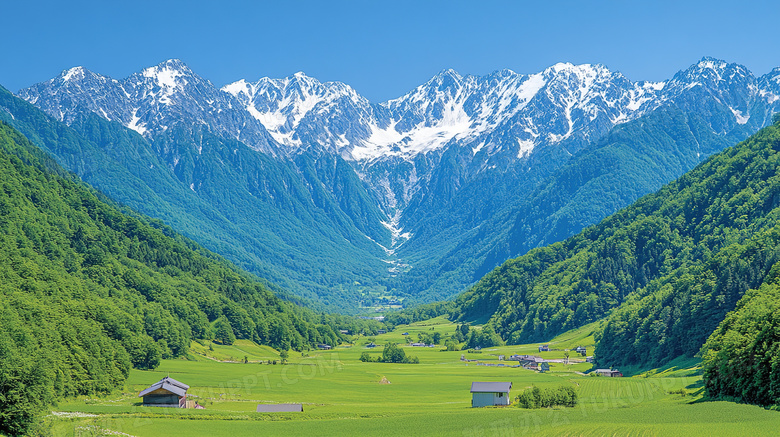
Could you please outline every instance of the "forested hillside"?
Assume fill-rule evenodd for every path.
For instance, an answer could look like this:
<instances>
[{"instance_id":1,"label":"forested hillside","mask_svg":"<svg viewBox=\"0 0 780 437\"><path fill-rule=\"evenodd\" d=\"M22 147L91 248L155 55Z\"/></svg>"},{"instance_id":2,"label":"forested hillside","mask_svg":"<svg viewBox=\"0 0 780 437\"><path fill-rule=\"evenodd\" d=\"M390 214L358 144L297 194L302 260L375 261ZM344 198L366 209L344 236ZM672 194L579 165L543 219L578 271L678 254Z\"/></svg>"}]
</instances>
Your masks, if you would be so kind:
<instances>
[{"instance_id":1,"label":"forested hillside","mask_svg":"<svg viewBox=\"0 0 780 437\"><path fill-rule=\"evenodd\" d=\"M260 282L157 222L120 210L104 201L100 195L66 172L12 128L0 122L0 310L0 433L23 434L38 409L60 396L102 393L121 386L131 367L154 369L162 358L186 355L191 338L213 338L216 324L231 332L227 337L249 339L281 349L305 349L316 343L337 344L340 340L339 329L376 329L366 321L315 313L279 299Z\"/></svg>"},{"instance_id":2,"label":"forested hillside","mask_svg":"<svg viewBox=\"0 0 780 437\"><path fill-rule=\"evenodd\" d=\"M767 282L757 289L751 290L739 301L735 310L728 315L706 342L702 350L705 386L707 394L712 397L730 399L762 405L772 405L780 402L780 289L778 282L780 275L780 265L776 265Z\"/></svg>"},{"instance_id":3,"label":"forested hillside","mask_svg":"<svg viewBox=\"0 0 780 437\"><path fill-rule=\"evenodd\" d=\"M454 316L461 320L489 318L489 324L505 339L514 343L546 339L568 329L609 316L603 331L598 335L597 360L604 365L620 365L634 363L657 364L680 355L693 355L747 290L761 285L771 268L780 258L780 226L776 226L780 211L780 119L742 143L714 156L676 181L565 241L531 251L526 255L507 262L489 274L455 301Z\"/></svg>"},{"instance_id":4,"label":"forested hillside","mask_svg":"<svg viewBox=\"0 0 780 437\"><path fill-rule=\"evenodd\" d=\"M444 257L426 262L413 262L415 267L390 283L397 289L413 294L411 290L425 289L442 290L458 281L461 290L481 278L504 260L524 254L530 250L560 241L595 223L680 176L713 154L746 138L750 132L744 125L725 134L717 134L700 115L671 107L665 107L636 120L618 126L602 139L588 146L567 160L538 153L533 159L544 161L525 164L533 170L502 173L485 172L480 180L461 188L449 205L422 221L424 230L431 235L424 240L410 241L397 251L402 255L427 251L445 253ZM482 190L485 185L493 190L487 198ZM553 171L553 165L560 162L566 163ZM450 168L452 175L458 170Z\"/></svg>"},{"instance_id":5,"label":"forested hillside","mask_svg":"<svg viewBox=\"0 0 780 437\"><path fill-rule=\"evenodd\" d=\"M113 199L151 217L159 218L179 232L231 260L240 267L289 290L313 303L344 311L354 309L360 296L357 291L342 284L373 284L378 271L387 276L385 252L378 243L389 245L389 231L381 224L384 216L368 197L360 179L342 158L313 152L297 155L294 162L278 160L252 150L239 141L220 138L202 127L171 126L168 135L151 142L120 124L91 113L76 116L69 127L0 87L0 118L21 132L37 146L50 153L65 168Z\"/></svg>"}]
</instances>

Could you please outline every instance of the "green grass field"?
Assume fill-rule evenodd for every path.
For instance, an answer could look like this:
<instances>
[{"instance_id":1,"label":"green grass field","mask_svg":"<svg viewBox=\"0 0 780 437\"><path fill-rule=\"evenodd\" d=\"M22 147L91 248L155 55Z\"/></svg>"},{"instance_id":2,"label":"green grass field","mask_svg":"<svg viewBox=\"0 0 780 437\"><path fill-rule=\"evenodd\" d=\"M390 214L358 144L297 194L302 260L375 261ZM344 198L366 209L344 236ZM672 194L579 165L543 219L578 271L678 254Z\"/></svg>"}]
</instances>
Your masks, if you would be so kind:
<instances>
[{"instance_id":1,"label":"green grass field","mask_svg":"<svg viewBox=\"0 0 780 437\"><path fill-rule=\"evenodd\" d=\"M461 355L488 363L498 363L498 355L531 353L550 358L563 358L564 351L537 352L537 344L484 349L481 354L442 351L438 348L405 347L407 354L419 356L421 364L362 363L358 359L369 339L357 338L353 346L342 346L330 351L292 352L287 365L257 364L280 358L273 349L240 341L232 346L204 346L193 342L191 360L165 360L156 371L132 371L123 392L103 399L78 399L59 404L57 419L50 419L55 435L98 435L109 430L134 436L168 436L174 434L198 436L293 435L407 435L508 436L530 433L546 435L776 435L780 424L780 413L756 407L723 402L701 402L701 378L690 369L690 362L631 378L590 377L579 373L590 369L590 363L552 364L550 373L542 374L520 368L487 367L460 361ZM470 384L474 381L512 381L512 397L531 386L552 387L567 384L575 386L581 399L578 407L535 410L525 410L513 407L471 409ZM187 396L205 406L205 411L141 407L137 392L168 375L192 386ZM405 343L404 331L412 335L433 329L444 334L454 331L455 325L441 318L423 323L400 327L395 331L372 338L379 345L389 342ZM555 350L582 345L593 349L592 326L572 331L548 342ZM304 403L304 413L255 413L257 403ZM249 364L220 361L243 361L246 355ZM372 353L382 353L379 346Z\"/></svg>"}]
</instances>

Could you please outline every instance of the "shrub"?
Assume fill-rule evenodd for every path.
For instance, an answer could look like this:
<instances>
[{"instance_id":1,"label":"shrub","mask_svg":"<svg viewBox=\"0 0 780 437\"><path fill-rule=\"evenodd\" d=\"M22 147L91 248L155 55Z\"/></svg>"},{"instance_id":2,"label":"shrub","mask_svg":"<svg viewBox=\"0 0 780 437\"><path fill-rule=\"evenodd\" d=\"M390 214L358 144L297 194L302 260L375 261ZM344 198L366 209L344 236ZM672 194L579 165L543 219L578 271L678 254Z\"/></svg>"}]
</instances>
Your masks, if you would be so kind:
<instances>
[{"instance_id":1,"label":"shrub","mask_svg":"<svg viewBox=\"0 0 780 437\"><path fill-rule=\"evenodd\" d=\"M524 391L514 399L519 407L532 409L541 408L546 408L556 406L573 407L577 405L578 397L576 390L570 386L561 386L557 388L540 389L539 387L534 386Z\"/></svg>"}]
</instances>

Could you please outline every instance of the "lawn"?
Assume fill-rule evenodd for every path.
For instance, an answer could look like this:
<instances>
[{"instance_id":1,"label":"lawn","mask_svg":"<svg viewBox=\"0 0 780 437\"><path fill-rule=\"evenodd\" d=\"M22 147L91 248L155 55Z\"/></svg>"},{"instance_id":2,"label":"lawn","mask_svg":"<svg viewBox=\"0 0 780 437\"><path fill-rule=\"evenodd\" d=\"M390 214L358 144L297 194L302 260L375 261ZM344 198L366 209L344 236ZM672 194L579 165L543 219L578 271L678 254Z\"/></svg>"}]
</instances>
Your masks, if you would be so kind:
<instances>
[{"instance_id":1,"label":"lawn","mask_svg":"<svg viewBox=\"0 0 780 437\"><path fill-rule=\"evenodd\" d=\"M194 436L281 435L518 435L529 432L540 435L735 435L773 435L780 423L780 413L755 407L724 402L701 402L701 378L695 374L663 371L630 378L589 377L579 373L590 368L590 363L553 364L549 373L543 374L519 368L488 367L460 361L461 355L488 363L498 363L498 355L531 353L552 358L563 357L563 351L537 352L538 344L487 348L478 354L429 348L403 346L407 354L419 356L421 364L363 363L358 359L369 339L357 338L354 344L327 351L291 352L288 365L258 364L280 358L276 351L244 341L232 346L206 346L194 344L192 360L165 360L156 371L132 371L123 392L103 399L78 399L60 404L58 411L88 413L96 416L54 419L55 435L87 435L105 429L140 437L185 434ZM581 399L578 407L526 411L515 407L471 409L469 389L472 381L512 381L512 397L529 386L554 387L566 384L575 386ZM136 393L167 375L191 385L188 396L206 407L205 411L141 407ZM404 343L403 331L413 335L433 329L445 333L452 332L454 325L441 318L432 322L399 327L396 331L372 338L377 344ZM592 337L585 328L550 341L551 348L583 346L592 348ZM257 403L304 403L304 413L255 413ZM245 355L250 363L214 361L221 360L242 361ZM382 353L379 346L373 353Z\"/></svg>"}]
</instances>

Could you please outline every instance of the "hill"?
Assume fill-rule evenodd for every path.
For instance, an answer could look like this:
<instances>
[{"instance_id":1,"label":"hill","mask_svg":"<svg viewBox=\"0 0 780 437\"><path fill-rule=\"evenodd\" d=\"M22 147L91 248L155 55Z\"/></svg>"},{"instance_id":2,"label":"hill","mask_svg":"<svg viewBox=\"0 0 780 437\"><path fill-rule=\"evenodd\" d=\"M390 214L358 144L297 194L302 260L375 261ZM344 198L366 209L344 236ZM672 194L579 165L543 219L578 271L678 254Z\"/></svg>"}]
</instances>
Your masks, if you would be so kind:
<instances>
[{"instance_id":1,"label":"hill","mask_svg":"<svg viewBox=\"0 0 780 437\"><path fill-rule=\"evenodd\" d=\"M696 354L709 336L747 290L761 285L780 256L777 244L780 238L780 227L776 226L780 213L780 119L742 143L712 157L677 180L569 239L538 249L503 264L454 301L453 315L460 320L489 318L489 325L507 341L517 343L544 340L566 330L607 317L602 330L597 333L596 357L600 365L659 364L679 356Z\"/></svg>"},{"instance_id":2,"label":"hill","mask_svg":"<svg viewBox=\"0 0 780 437\"><path fill-rule=\"evenodd\" d=\"M257 279L241 271L160 223L119 208L63 169L11 127L0 122L0 302L0 425L1 433L24 434L38 410L62 396L105 393L122 386L131 368L148 369L156 367L162 358L185 356L192 338L247 339L281 349L305 350L317 343L337 344L342 339L338 329L371 329L367 322L316 313L280 299Z\"/></svg>"},{"instance_id":3,"label":"hill","mask_svg":"<svg viewBox=\"0 0 780 437\"><path fill-rule=\"evenodd\" d=\"M373 283L377 271L387 274L387 264L381 260L386 253L376 242L389 244L389 232L381 223L383 216L366 193L359 178L341 158L302 153L293 161L281 161L255 151L238 141L218 137L204 128L194 130L173 127L153 143L115 121L109 121L91 113L74 116L69 127L0 87L0 118L21 132L37 146L54 156L61 165L113 199L144 214L161 220L183 234L229 259L240 267L274 283L323 308L353 309L361 296L352 283Z\"/></svg>"}]
</instances>

